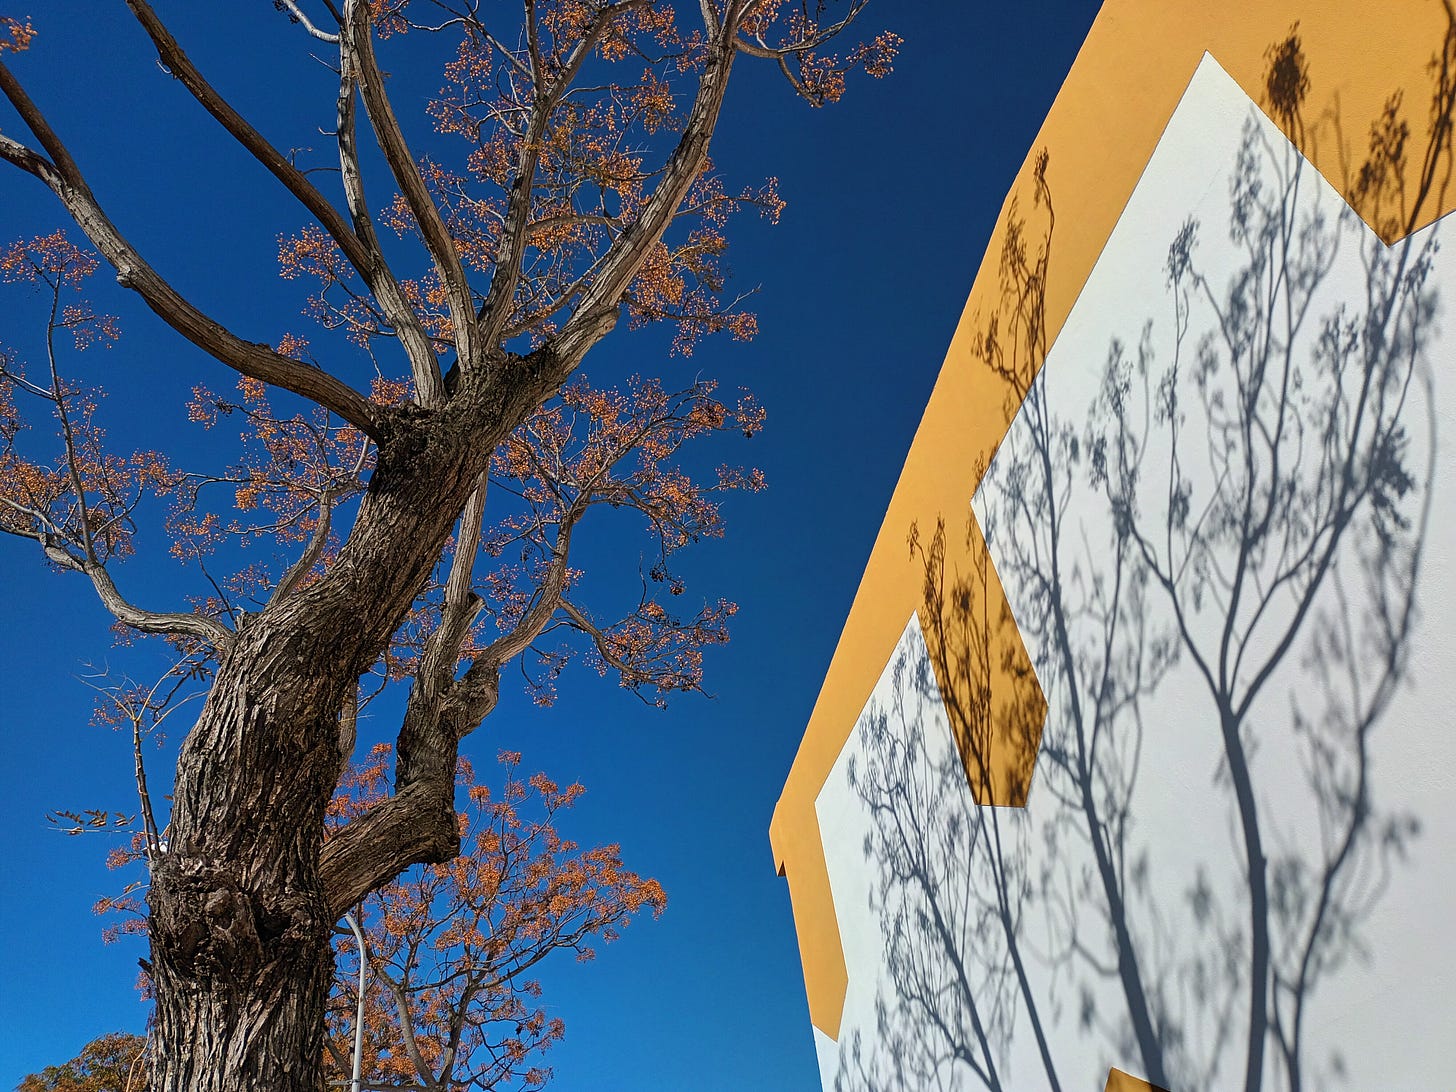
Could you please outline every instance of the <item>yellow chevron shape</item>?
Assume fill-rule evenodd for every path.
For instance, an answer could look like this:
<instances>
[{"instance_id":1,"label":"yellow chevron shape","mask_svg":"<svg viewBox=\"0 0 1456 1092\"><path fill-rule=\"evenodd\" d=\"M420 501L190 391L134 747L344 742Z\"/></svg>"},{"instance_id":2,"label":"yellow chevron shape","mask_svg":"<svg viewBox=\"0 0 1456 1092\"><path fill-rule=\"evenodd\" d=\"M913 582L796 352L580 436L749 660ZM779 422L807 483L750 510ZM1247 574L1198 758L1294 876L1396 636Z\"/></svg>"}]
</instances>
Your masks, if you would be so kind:
<instances>
[{"instance_id":1,"label":"yellow chevron shape","mask_svg":"<svg viewBox=\"0 0 1456 1092\"><path fill-rule=\"evenodd\" d=\"M1104 1092L1165 1092L1157 1087L1144 1080L1132 1076L1116 1068L1112 1068L1109 1073Z\"/></svg>"}]
</instances>

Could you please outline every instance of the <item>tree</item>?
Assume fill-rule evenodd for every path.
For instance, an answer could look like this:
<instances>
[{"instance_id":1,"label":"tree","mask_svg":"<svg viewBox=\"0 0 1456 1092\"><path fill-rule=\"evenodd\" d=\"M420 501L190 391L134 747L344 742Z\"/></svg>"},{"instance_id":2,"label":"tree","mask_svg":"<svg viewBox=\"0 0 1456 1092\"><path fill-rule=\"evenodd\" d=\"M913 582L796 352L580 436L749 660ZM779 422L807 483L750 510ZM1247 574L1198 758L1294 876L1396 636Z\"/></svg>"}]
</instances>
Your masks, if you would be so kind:
<instances>
[{"instance_id":1,"label":"tree","mask_svg":"<svg viewBox=\"0 0 1456 1092\"><path fill-rule=\"evenodd\" d=\"M60 333L109 338L113 328L71 297L97 257L53 235L12 250L7 272L51 290L43 382L7 358L0 415L2 528L36 542L50 564L88 579L124 628L173 640L207 696L181 747L165 830L148 829L150 973L155 987L158 1089L317 1088L324 1049L330 932L340 915L414 863L445 863L459 850L453 781L459 744L496 707L501 669L530 652L543 701L567 653L537 644L546 635L581 637L588 660L652 700L699 687L702 647L725 639L728 602L677 615L661 602L684 591L671 562L680 546L722 530L714 492L761 483L751 470L696 483L673 462L687 439L732 428L752 433L762 416L750 400L730 407L701 382L674 395L652 379L597 392L576 375L586 353L618 324L672 323L681 353L706 334L752 335L753 319L725 291L726 222L746 206L776 216L775 187L729 191L707 155L738 57L771 61L812 104L838 99L852 70L887 74L898 42L891 34L830 54L867 0L789 6L778 0L705 0L684 17L660 0L527 0L515 21L475 4L279 0L307 47L335 50L338 205L215 90L145 0L127 1L165 68L310 217L280 248L282 273L314 284L309 306L327 345L282 331L271 346L226 328L171 284L109 217L73 153L9 68L0 65L0 88L36 144L0 135L0 158L47 185L124 287L172 329L239 376L240 398L197 392L191 413L202 423L240 414L252 449L227 469L185 474L160 457L106 453L93 391L62 374ZM174 550L201 570L234 538L273 539L294 550L286 568L240 565L189 610L141 608L119 588L109 562L132 549L150 494L171 499ZM569 549L585 512L605 506L641 513L655 544L639 601L614 621L588 606ZM325 840L325 812L354 746L358 711L381 686L408 686L390 796ZM389 94L378 49L389 37L432 32L448 43L444 90L428 109L438 131L456 143L418 159ZM57 420L60 457L34 453L17 399L35 398ZM379 206L365 200L379 186L359 142L359 103L397 196ZM41 54L44 40L11 19L5 49ZM225 518L212 499L227 492L236 513Z\"/></svg>"},{"instance_id":2,"label":"tree","mask_svg":"<svg viewBox=\"0 0 1456 1092\"><path fill-rule=\"evenodd\" d=\"M660 915L667 902L660 884L624 868L617 844L584 850L558 832L556 821L586 790L578 783L563 788L542 773L523 777L519 752L500 752L497 788L478 780L469 759L459 759L456 778L469 803L458 816L464 852L449 863L416 866L365 899L352 913L365 938L366 957L361 1075L366 1088L540 1089L553 1075L538 1059L565 1031L564 1021L541 1006L537 966L555 952L573 952L578 962L594 959L596 943L610 943L639 911ZM334 929L334 978L328 1011L325 1077L341 1085L351 1078L359 1009L359 947L352 927ZM381 743L346 773L329 810L329 829L335 832L388 798L391 746ZM146 1089L150 1055L145 1037L119 1034L96 1039L69 1068L53 1069L28 1080L52 1079L48 1074L111 1074L116 1056L127 1059L135 1092ZM132 883L120 897L101 899L96 912L121 918L107 928L107 939L145 932L144 879ZM113 851L108 864L121 870L146 863L146 835L137 834L129 847ZM122 691L105 693L117 711L126 703Z\"/></svg>"},{"instance_id":3,"label":"tree","mask_svg":"<svg viewBox=\"0 0 1456 1092\"><path fill-rule=\"evenodd\" d=\"M99 1038L87 1044L76 1058L59 1066L50 1066L40 1073L27 1076L16 1088L16 1092L148 1092L145 1068L146 1038L126 1033L113 1033Z\"/></svg>"},{"instance_id":4,"label":"tree","mask_svg":"<svg viewBox=\"0 0 1456 1092\"><path fill-rule=\"evenodd\" d=\"M659 884L624 868L616 844L583 850L556 830L556 818L585 791L578 783L563 788L541 773L522 776L519 752L500 753L501 777L497 791L477 782L469 762L461 758L458 776L469 805L460 818L469 849L449 863L420 866L366 898L357 915L366 937L367 969L363 1079L368 1086L438 1089L539 1089L552 1077L536 1058L564 1034L564 1022L541 1007L536 967L554 952L572 952L580 962L593 959L595 943L610 943L640 910L660 914L667 900ZM335 989L329 1011L328 1070L333 1080L350 1076L357 1004L358 947L351 931L338 932ZM365 764L349 772L333 815L352 818L387 799L388 745L379 745Z\"/></svg>"}]
</instances>

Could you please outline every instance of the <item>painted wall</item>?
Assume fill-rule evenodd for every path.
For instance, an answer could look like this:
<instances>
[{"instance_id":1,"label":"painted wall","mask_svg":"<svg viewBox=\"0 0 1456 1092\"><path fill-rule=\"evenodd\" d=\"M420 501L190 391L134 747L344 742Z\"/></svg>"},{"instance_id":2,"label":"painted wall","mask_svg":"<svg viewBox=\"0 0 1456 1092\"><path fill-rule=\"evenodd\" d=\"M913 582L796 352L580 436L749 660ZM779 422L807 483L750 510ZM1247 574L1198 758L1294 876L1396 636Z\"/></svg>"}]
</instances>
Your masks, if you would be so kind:
<instances>
[{"instance_id":1,"label":"painted wall","mask_svg":"<svg viewBox=\"0 0 1456 1092\"><path fill-rule=\"evenodd\" d=\"M1093 262L1086 259L1088 179L1035 152L1012 194L951 354L941 385L983 383L981 398L931 403L881 537L899 529L900 570L877 576L877 549L775 821L775 851L792 889L825 1088L1099 1088L1115 1066L1165 1087L1450 1088L1456 1080L1456 856L1456 736L1445 729L1455 633L1456 383L1450 382L1456 271L1438 244L1448 195L1451 86L1444 67L1400 68L1372 49L1370 81L1400 75L1403 99L1318 92L1322 55L1288 23L1261 50L1262 82L1231 75L1213 53L1200 56ZM903 519L926 450L960 458L975 491L919 496ZM1442 14L1405 23L1409 55L1456 59L1456 34ZM1104 37L1143 6L1131 1L1106 8L1077 66ZM856 686L830 686L887 640L893 651ZM1336 18L1383 27L1372 5L1346 4ZM859 693L859 715L828 718Z\"/></svg>"}]
</instances>

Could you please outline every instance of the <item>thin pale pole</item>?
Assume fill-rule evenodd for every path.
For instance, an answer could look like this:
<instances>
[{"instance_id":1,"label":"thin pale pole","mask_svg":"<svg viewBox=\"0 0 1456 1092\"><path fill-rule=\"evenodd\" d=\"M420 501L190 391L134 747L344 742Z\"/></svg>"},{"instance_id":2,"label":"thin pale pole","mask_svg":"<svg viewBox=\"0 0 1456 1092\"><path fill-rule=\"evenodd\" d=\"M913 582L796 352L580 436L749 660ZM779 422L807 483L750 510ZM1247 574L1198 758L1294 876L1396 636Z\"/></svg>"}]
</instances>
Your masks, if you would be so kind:
<instances>
[{"instance_id":1,"label":"thin pale pole","mask_svg":"<svg viewBox=\"0 0 1456 1092\"><path fill-rule=\"evenodd\" d=\"M360 1092L365 1012L365 993L367 962L366 940L353 914L345 914L345 920L353 931L358 943L359 959L359 975L355 1035L350 1092Z\"/></svg>"}]
</instances>

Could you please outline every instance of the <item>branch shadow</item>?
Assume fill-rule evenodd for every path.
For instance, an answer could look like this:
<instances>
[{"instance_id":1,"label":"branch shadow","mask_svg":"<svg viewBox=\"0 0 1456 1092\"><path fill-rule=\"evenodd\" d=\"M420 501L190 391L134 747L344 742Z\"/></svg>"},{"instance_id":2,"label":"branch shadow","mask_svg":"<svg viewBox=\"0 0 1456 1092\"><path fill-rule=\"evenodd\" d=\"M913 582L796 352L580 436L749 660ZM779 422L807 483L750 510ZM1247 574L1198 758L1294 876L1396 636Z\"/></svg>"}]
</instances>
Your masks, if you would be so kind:
<instances>
[{"instance_id":1,"label":"branch shadow","mask_svg":"<svg viewBox=\"0 0 1456 1092\"><path fill-rule=\"evenodd\" d=\"M1046 278L1056 223L1045 152L1036 160L1030 216L1013 201L1000 265L1001 309L983 324L974 355L1003 381L1013 427L984 474L977 501L983 519L942 514L933 531L909 528L910 553L925 575L922 606L851 738L846 780L866 819L862 856L881 940L872 1021L845 1025L834 1089L1083 1088L1089 1072L1125 1063L1160 1088L1327 1088L1349 1084L1348 1057L1311 1029L1311 1014L1351 968L1380 961L1368 927L1420 832L1421 818L1372 777L1398 696L1412 685L1419 579L1430 528L1437 437L1429 357L1437 343L1436 228L1408 233L1449 184L1456 61L1456 14L1434 58L1426 145L1416 160L1399 93L1371 127L1368 155L1346 178L1347 207L1335 208L1299 148L1341 128L1337 109L1307 120L1308 70L1297 28L1270 49L1265 111L1294 144L1270 139L1267 122L1247 122L1231 170L1226 224L1187 219L1173 236L1162 273L1173 315L1111 345L1092 396L1064 411L1058 378L1047 376Z\"/></svg>"}]
</instances>

